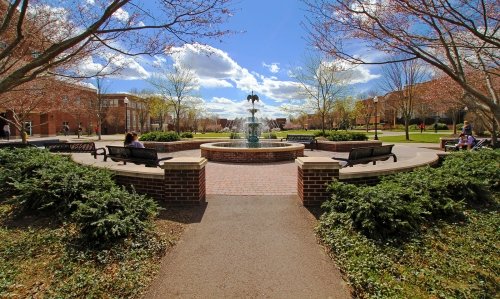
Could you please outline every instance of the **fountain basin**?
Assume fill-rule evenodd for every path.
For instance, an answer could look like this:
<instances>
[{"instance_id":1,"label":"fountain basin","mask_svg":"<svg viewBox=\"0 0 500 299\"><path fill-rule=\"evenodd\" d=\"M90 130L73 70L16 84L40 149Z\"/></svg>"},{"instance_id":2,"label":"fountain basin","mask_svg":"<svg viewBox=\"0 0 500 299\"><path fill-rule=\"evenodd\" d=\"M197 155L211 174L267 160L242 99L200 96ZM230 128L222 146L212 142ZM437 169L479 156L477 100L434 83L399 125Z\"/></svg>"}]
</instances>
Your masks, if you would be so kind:
<instances>
[{"instance_id":1,"label":"fountain basin","mask_svg":"<svg viewBox=\"0 0 500 299\"><path fill-rule=\"evenodd\" d=\"M249 147L246 142L217 142L215 143L208 143L200 145L201 152L201 156L210 161L241 163L265 163L272 162L293 160L304 155L304 145L300 144L279 142L258 142L259 147Z\"/></svg>"}]
</instances>

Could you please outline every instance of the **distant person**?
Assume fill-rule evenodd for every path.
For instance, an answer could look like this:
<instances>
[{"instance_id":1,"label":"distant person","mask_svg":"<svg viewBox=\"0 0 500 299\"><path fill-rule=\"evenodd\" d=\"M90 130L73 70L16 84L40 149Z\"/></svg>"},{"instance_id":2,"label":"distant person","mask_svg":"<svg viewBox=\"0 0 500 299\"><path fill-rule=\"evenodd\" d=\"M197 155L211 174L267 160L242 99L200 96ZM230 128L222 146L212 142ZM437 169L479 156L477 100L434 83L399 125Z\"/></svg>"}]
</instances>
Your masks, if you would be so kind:
<instances>
[{"instance_id":1,"label":"distant person","mask_svg":"<svg viewBox=\"0 0 500 299\"><path fill-rule=\"evenodd\" d=\"M461 133L459 137L459 140L456 146L457 150L458 150L464 149L471 150L474 145L475 141L475 138L471 135L466 135L463 133Z\"/></svg>"},{"instance_id":2,"label":"distant person","mask_svg":"<svg viewBox=\"0 0 500 299\"><path fill-rule=\"evenodd\" d=\"M63 124L63 130L64 136L67 136L69 131L69 127L66 123L64 126Z\"/></svg>"},{"instance_id":3,"label":"distant person","mask_svg":"<svg viewBox=\"0 0 500 299\"><path fill-rule=\"evenodd\" d=\"M438 123L435 123L434 126L435 133L439 132L438 131Z\"/></svg>"},{"instance_id":4,"label":"distant person","mask_svg":"<svg viewBox=\"0 0 500 299\"><path fill-rule=\"evenodd\" d=\"M124 146L128 147L143 148L144 148L144 145L140 142L138 140L138 134L135 132L128 132L125 137Z\"/></svg>"},{"instance_id":5,"label":"distant person","mask_svg":"<svg viewBox=\"0 0 500 299\"><path fill-rule=\"evenodd\" d=\"M419 126L421 133L423 133L423 131L425 128L425 124L422 122Z\"/></svg>"},{"instance_id":6,"label":"distant person","mask_svg":"<svg viewBox=\"0 0 500 299\"><path fill-rule=\"evenodd\" d=\"M7 140L10 140L10 134L11 134L10 130L10 126L8 123L4 125L3 128L4 135Z\"/></svg>"},{"instance_id":7,"label":"distant person","mask_svg":"<svg viewBox=\"0 0 500 299\"><path fill-rule=\"evenodd\" d=\"M472 128L471 124L467 121L464 121L464 125L462 129L462 133L467 136L472 136Z\"/></svg>"}]
</instances>

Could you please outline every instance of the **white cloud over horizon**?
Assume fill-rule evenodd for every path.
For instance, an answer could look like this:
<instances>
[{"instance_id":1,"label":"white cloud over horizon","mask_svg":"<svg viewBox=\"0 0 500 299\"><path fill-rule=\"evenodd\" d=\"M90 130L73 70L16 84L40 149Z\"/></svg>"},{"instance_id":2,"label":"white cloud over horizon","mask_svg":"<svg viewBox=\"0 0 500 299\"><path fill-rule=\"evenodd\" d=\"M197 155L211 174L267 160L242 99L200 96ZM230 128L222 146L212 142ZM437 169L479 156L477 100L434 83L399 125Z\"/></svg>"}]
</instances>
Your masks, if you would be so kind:
<instances>
[{"instance_id":1,"label":"white cloud over horizon","mask_svg":"<svg viewBox=\"0 0 500 299\"><path fill-rule=\"evenodd\" d=\"M268 77L251 72L247 69L241 66L229 56L229 54L219 49L207 45L191 44L183 45L185 46L173 48L170 54L174 62L175 66L192 70L198 76L201 86L209 88L216 87L235 87L245 92L253 91L257 93L265 96L277 102L281 102L289 99L293 99L297 97L298 93L299 84L293 81L285 81L279 80L275 77Z\"/></svg>"}]
</instances>

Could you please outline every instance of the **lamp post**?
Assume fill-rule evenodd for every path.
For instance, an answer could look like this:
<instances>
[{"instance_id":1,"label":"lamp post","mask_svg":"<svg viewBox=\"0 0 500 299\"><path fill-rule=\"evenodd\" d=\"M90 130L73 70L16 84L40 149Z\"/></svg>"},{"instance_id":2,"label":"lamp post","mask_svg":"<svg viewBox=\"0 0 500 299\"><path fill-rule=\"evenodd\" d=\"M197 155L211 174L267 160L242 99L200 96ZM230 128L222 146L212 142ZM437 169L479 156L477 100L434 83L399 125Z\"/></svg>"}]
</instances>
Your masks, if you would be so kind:
<instances>
[{"instance_id":1,"label":"lamp post","mask_svg":"<svg viewBox=\"0 0 500 299\"><path fill-rule=\"evenodd\" d=\"M378 120L377 119L377 110L378 98L376 95L373 100L375 108L375 133L374 140L378 140L377 127Z\"/></svg>"},{"instance_id":2,"label":"lamp post","mask_svg":"<svg viewBox=\"0 0 500 299\"><path fill-rule=\"evenodd\" d=\"M128 108L129 100L126 96L124 99L125 109L125 133L129 132L128 131Z\"/></svg>"}]
</instances>

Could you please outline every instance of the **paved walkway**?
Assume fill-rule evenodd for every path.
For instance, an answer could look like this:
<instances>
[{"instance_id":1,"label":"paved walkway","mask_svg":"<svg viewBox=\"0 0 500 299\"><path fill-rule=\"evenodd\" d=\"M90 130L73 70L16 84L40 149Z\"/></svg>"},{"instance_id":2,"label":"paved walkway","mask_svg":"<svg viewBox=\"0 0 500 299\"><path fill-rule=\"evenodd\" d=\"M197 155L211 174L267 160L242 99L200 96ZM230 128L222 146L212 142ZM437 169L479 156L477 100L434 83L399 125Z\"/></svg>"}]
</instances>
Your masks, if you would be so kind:
<instances>
[{"instance_id":1,"label":"paved walkway","mask_svg":"<svg viewBox=\"0 0 500 299\"><path fill-rule=\"evenodd\" d=\"M317 244L313 229L315 222L313 217L305 208L301 207L296 196L208 196L208 205L200 223L190 224L179 243L164 257L159 274L144 298L350 298L346 285L343 281L339 271L321 246Z\"/></svg>"}]
</instances>

